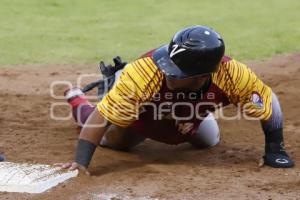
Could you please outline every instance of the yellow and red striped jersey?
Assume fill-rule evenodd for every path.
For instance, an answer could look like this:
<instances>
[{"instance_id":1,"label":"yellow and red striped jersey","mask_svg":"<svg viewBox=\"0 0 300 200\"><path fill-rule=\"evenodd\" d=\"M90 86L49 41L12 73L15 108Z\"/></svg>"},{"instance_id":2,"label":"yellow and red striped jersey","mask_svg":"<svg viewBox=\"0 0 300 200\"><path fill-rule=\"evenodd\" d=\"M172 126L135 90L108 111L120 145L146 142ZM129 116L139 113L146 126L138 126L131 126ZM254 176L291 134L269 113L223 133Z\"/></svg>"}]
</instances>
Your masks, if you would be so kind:
<instances>
[{"instance_id":1,"label":"yellow and red striped jersey","mask_svg":"<svg viewBox=\"0 0 300 200\"><path fill-rule=\"evenodd\" d=\"M156 65L150 55L136 60L128 64L124 69L120 77L116 82L114 86L97 105L98 110L107 120L116 125L123 127L127 127L136 120L141 112L141 104L154 101L156 93L157 94L166 92L165 79L164 75ZM258 118L264 120L268 119L271 115L272 111L271 105L272 101L272 90L260 80L246 65L228 57L224 57L218 70L212 74L210 91L219 94L219 96L215 101L219 103L222 102L226 105L230 103L241 106L243 112L249 116ZM196 101L203 101L203 99L198 100Z\"/></svg>"}]
</instances>

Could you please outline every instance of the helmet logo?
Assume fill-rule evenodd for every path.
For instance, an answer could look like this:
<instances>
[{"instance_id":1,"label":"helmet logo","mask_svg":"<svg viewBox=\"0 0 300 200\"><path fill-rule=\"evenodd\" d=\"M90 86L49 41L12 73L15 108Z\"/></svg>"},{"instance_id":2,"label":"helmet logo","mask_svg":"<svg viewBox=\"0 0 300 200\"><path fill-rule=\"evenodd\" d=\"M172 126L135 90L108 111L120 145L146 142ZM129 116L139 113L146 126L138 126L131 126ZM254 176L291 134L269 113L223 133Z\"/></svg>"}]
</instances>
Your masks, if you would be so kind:
<instances>
[{"instance_id":1,"label":"helmet logo","mask_svg":"<svg viewBox=\"0 0 300 200\"><path fill-rule=\"evenodd\" d=\"M206 30L205 32L204 30L204 34L209 35L210 35L210 32Z\"/></svg>"},{"instance_id":2,"label":"helmet logo","mask_svg":"<svg viewBox=\"0 0 300 200\"><path fill-rule=\"evenodd\" d=\"M172 47L172 51L170 52L170 56L171 58L175 55L186 50L187 49L182 48L178 48L178 45L176 44L175 43Z\"/></svg>"}]
</instances>

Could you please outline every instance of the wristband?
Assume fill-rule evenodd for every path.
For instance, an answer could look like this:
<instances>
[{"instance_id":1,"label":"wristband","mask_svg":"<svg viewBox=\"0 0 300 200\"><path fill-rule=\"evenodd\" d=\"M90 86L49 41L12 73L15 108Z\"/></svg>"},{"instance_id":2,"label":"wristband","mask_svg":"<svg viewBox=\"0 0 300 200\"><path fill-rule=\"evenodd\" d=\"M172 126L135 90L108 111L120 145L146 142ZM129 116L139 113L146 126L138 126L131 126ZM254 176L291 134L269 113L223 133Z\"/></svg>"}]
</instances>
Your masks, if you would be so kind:
<instances>
[{"instance_id":1,"label":"wristband","mask_svg":"<svg viewBox=\"0 0 300 200\"><path fill-rule=\"evenodd\" d=\"M269 132L265 132L265 139L266 143L274 143L281 144L279 143L283 142L283 128L277 128L279 129L268 131Z\"/></svg>"},{"instance_id":2,"label":"wristband","mask_svg":"<svg viewBox=\"0 0 300 200\"><path fill-rule=\"evenodd\" d=\"M80 139L79 139L77 148L75 158L75 162L85 167L89 167L88 166L91 160L97 146L97 145L94 144L86 140Z\"/></svg>"},{"instance_id":3,"label":"wristband","mask_svg":"<svg viewBox=\"0 0 300 200\"><path fill-rule=\"evenodd\" d=\"M283 129L281 128L276 130L275 130L267 134L266 135L266 139L265 152L268 153L276 153L284 155L286 155L285 148L284 149L283 134Z\"/></svg>"}]
</instances>

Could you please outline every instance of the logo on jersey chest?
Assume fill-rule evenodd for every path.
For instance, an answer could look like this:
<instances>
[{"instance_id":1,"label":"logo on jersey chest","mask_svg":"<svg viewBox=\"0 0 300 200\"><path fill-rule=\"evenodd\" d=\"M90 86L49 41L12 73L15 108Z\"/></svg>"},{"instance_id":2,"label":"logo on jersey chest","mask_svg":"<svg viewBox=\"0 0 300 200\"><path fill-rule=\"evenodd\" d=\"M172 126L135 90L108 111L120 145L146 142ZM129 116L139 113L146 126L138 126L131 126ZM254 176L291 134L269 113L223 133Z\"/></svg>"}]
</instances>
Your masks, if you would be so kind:
<instances>
[{"instance_id":1,"label":"logo on jersey chest","mask_svg":"<svg viewBox=\"0 0 300 200\"><path fill-rule=\"evenodd\" d=\"M194 128L194 123L190 122L181 122L177 120L176 119L175 125L177 126L178 132L182 134L182 135L186 135L187 134Z\"/></svg>"}]
</instances>

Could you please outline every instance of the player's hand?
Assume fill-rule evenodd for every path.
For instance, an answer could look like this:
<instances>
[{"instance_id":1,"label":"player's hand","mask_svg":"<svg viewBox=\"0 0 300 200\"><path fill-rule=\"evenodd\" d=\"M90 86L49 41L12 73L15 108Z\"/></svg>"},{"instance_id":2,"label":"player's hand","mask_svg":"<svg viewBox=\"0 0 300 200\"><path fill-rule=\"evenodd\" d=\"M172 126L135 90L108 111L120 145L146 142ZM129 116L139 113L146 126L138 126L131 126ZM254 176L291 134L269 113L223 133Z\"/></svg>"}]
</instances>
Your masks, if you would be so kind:
<instances>
[{"instance_id":1,"label":"player's hand","mask_svg":"<svg viewBox=\"0 0 300 200\"><path fill-rule=\"evenodd\" d=\"M69 162L65 163L57 163L53 165L59 167L63 169L74 170L78 169L81 172L89 176L90 176L90 173L87 168L75 162Z\"/></svg>"},{"instance_id":2,"label":"player's hand","mask_svg":"<svg viewBox=\"0 0 300 200\"><path fill-rule=\"evenodd\" d=\"M266 153L263 157L264 164L268 165L275 168L290 168L294 166L294 162L287 154L273 153Z\"/></svg>"},{"instance_id":3,"label":"player's hand","mask_svg":"<svg viewBox=\"0 0 300 200\"><path fill-rule=\"evenodd\" d=\"M265 164L272 167L277 168L290 168L294 166L294 162L285 151L284 143L282 142L280 143L266 143L265 150L265 154L263 157L263 164L261 165Z\"/></svg>"}]
</instances>

